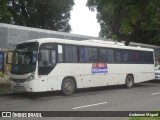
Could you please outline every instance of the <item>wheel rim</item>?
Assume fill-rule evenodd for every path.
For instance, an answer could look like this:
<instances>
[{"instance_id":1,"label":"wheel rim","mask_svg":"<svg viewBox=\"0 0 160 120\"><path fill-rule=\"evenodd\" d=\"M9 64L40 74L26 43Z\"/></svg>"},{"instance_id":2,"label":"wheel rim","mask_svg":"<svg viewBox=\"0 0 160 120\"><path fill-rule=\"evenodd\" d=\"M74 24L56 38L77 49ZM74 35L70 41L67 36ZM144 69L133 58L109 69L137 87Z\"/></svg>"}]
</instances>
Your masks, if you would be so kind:
<instances>
[{"instance_id":1,"label":"wheel rim","mask_svg":"<svg viewBox=\"0 0 160 120\"><path fill-rule=\"evenodd\" d=\"M127 83L128 86L132 86L132 80L133 82L132 78L128 78Z\"/></svg>"},{"instance_id":2,"label":"wheel rim","mask_svg":"<svg viewBox=\"0 0 160 120\"><path fill-rule=\"evenodd\" d=\"M68 82L66 83L64 89L65 87L65 92L67 93L71 93L72 91L72 84Z\"/></svg>"}]
</instances>

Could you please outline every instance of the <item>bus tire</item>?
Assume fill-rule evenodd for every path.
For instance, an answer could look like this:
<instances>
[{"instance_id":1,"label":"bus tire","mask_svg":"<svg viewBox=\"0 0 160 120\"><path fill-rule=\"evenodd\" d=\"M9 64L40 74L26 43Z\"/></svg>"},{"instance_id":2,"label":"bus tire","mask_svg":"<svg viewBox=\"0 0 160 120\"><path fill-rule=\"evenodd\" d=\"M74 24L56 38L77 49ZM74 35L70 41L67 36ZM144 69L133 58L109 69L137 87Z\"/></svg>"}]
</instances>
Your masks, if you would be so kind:
<instances>
[{"instance_id":1,"label":"bus tire","mask_svg":"<svg viewBox=\"0 0 160 120\"><path fill-rule=\"evenodd\" d=\"M132 88L134 84L134 79L132 75L127 75L126 77L125 84L126 88Z\"/></svg>"},{"instance_id":2,"label":"bus tire","mask_svg":"<svg viewBox=\"0 0 160 120\"><path fill-rule=\"evenodd\" d=\"M75 83L72 78L67 78L63 80L62 87L61 89L63 94L67 96L70 95L72 95L74 93L75 89Z\"/></svg>"}]
</instances>

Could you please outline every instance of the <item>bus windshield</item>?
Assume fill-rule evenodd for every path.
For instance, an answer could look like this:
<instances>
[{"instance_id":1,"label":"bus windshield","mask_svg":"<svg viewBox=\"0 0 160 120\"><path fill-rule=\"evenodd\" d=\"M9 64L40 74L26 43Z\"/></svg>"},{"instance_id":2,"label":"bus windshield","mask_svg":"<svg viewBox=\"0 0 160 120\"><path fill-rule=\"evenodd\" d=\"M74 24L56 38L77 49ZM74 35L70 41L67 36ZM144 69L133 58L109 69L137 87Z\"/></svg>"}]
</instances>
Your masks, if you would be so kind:
<instances>
[{"instance_id":1,"label":"bus windshield","mask_svg":"<svg viewBox=\"0 0 160 120\"><path fill-rule=\"evenodd\" d=\"M25 74L30 73L35 71L36 67L37 55L38 47L38 43L34 42L35 43L25 43L17 45L15 50L13 54L12 65L11 73L14 74Z\"/></svg>"}]
</instances>

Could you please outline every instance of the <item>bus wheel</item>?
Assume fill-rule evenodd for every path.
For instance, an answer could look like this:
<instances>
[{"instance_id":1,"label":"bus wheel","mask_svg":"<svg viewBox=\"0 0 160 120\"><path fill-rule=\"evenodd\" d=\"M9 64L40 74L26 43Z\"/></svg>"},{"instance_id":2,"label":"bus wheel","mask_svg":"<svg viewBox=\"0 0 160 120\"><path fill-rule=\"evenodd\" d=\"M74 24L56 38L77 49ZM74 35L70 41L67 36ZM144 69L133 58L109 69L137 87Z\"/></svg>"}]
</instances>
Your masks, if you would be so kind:
<instances>
[{"instance_id":1,"label":"bus wheel","mask_svg":"<svg viewBox=\"0 0 160 120\"><path fill-rule=\"evenodd\" d=\"M66 80L65 78L62 84L62 90L63 94L68 96L69 95L73 94L75 90L75 85L74 81L70 78L66 78Z\"/></svg>"},{"instance_id":2,"label":"bus wheel","mask_svg":"<svg viewBox=\"0 0 160 120\"><path fill-rule=\"evenodd\" d=\"M134 84L134 79L132 75L127 75L126 78L125 82L125 86L128 88L132 88Z\"/></svg>"}]
</instances>

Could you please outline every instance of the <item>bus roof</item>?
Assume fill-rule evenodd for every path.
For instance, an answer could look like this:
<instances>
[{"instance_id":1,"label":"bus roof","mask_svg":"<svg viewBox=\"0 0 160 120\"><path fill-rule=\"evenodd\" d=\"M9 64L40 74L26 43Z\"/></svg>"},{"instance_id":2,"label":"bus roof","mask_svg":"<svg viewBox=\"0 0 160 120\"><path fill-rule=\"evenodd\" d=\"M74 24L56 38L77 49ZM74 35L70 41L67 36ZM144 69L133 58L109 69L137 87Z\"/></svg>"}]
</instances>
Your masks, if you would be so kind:
<instances>
[{"instance_id":1,"label":"bus roof","mask_svg":"<svg viewBox=\"0 0 160 120\"><path fill-rule=\"evenodd\" d=\"M107 41L97 40L84 40L80 41L74 40L65 39L53 38L41 38L39 39L34 39L23 42L22 43L38 42L40 45L44 43L59 43L64 44L79 45L87 46L102 47L116 48L123 49L127 49L145 51L153 51L153 49L149 48L143 48L138 46L136 47L130 46L126 46L122 43L118 42ZM20 42L19 44L21 44Z\"/></svg>"}]
</instances>

